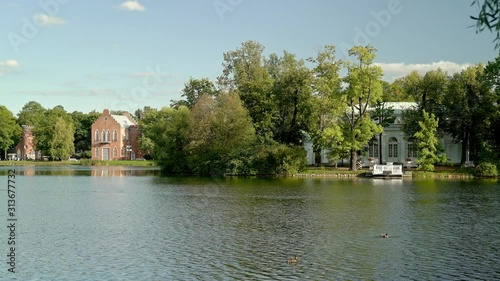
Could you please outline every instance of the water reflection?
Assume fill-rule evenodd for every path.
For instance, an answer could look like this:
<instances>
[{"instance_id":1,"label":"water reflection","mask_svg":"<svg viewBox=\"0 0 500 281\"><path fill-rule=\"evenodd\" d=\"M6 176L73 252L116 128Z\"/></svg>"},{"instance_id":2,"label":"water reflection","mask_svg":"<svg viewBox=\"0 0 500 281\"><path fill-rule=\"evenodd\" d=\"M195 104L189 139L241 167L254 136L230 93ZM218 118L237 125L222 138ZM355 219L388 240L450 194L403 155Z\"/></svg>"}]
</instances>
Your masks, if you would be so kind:
<instances>
[{"instance_id":1,"label":"water reflection","mask_svg":"<svg viewBox=\"0 0 500 281\"><path fill-rule=\"evenodd\" d=\"M7 175L9 169L15 170L16 175L29 176L83 176L106 177L144 176L153 176L161 174L159 168L153 167L143 167L121 166L78 166L6 166L0 167L0 175Z\"/></svg>"},{"instance_id":2,"label":"water reflection","mask_svg":"<svg viewBox=\"0 0 500 281\"><path fill-rule=\"evenodd\" d=\"M78 167L73 174L47 174L49 169L36 167L33 175L19 177L20 227L20 280L500 280L500 244L500 185L496 182L472 181L433 181L350 179L280 179L132 176L114 171L115 167ZM287 264L287 259L296 255L302 258L296 265ZM19 175L28 175L32 169L19 169ZM390 233L389 239L379 239L379 233ZM5 209L6 200L0 200L0 209ZM0 219L5 221L5 212L0 212ZM123 170L143 170L128 167ZM0 186L0 195L6 195Z\"/></svg>"}]
</instances>

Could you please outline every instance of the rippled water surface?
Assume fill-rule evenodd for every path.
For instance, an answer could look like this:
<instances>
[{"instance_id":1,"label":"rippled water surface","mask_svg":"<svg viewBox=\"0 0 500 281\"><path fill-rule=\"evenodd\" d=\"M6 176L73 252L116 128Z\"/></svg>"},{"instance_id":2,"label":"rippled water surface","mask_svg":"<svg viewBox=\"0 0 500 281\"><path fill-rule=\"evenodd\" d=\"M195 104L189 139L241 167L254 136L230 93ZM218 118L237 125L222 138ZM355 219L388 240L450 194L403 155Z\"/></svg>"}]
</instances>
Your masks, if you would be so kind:
<instances>
[{"instance_id":1,"label":"rippled water surface","mask_svg":"<svg viewBox=\"0 0 500 281\"><path fill-rule=\"evenodd\" d=\"M496 181L451 181L297 179L185 178L157 176L157 172L141 168L29 168L17 167L16 171L17 199L17 274L7 273L6 256L8 249L5 226L1 233L0 250L2 258L0 280L391 280L500 280L500 184ZM0 186L0 219L7 224L7 168L0 168L0 177L4 178L4 186ZM300 257L298 264L288 264L287 259L296 255ZM388 239L378 238L381 232L391 235Z\"/></svg>"}]
</instances>

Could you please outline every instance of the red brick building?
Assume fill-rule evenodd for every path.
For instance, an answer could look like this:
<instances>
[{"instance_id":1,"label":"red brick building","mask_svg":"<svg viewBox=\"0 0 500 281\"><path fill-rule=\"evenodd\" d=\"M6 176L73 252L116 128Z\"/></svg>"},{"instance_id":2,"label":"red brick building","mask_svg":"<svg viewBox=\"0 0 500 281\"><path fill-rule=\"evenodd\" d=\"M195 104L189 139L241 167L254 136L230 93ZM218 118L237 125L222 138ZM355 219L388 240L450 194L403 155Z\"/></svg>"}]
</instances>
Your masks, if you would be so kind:
<instances>
[{"instance_id":1,"label":"red brick building","mask_svg":"<svg viewBox=\"0 0 500 281\"><path fill-rule=\"evenodd\" d=\"M17 159L28 160L37 160L41 159L41 152L39 151L37 152L34 147L33 136L33 127L31 126L22 125L22 136L19 142L15 148L15 152Z\"/></svg>"},{"instance_id":2,"label":"red brick building","mask_svg":"<svg viewBox=\"0 0 500 281\"><path fill-rule=\"evenodd\" d=\"M92 133L92 146L91 151L92 159L97 160L133 160L137 158L141 158L142 154L139 149L138 144L138 140L141 134L138 124L136 122L128 112L125 112L121 115L111 115L108 109L105 109L100 117L93 123L91 131Z\"/></svg>"}]
</instances>

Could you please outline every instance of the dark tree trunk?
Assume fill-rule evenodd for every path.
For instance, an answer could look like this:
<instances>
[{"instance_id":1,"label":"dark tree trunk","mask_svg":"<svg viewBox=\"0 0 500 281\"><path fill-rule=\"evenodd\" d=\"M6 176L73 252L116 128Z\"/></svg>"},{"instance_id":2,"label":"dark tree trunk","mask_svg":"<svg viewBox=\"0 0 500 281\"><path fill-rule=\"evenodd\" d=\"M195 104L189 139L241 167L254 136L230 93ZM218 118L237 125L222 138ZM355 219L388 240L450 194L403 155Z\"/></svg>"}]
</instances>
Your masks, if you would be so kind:
<instances>
[{"instance_id":1,"label":"dark tree trunk","mask_svg":"<svg viewBox=\"0 0 500 281\"><path fill-rule=\"evenodd\" d=\"M295 134L295 129L297 116L298 110L298 89L296 89L294 95L294 106L292 118L290 128L289 137L289 143L296 143Z\"/></svg>"},{"instance_id":2,"label":"dark tree trunk","mask_svg":"<svg viewBox=\"0 0 500 281\"><path fill-rule=\"evenodd\" d=\"M379 147L379 164L382 164L382 133L380 133L379 136L379 141L378 139Z\"/></svg>"},{"instance_id":3,"label":"dark tree trunk","mask_svg":"<svg viewBox=\"0 0 500 281\"><path fill-rule=\"evenodd\" d=\"M461 151L461 161L460 165L463 166L465 165L466 161L466 155L468 148L469 144L468 143L468 133L464 132L463 135Z\"/></svg>"},{"instance_id":4,"label":"dark tree trunk","mask_svg":"<svg viewBox=\"0 0 500 281\"><path fill-rule=\"evenodd\" d=\"M318 149L314 151L315 157L315 165L318 167L322 166L321 155L321 149Z\"/></svg>"},{"instance_id":5,"label":"dark tree trunk","mask_svg":"<svg viewBox=\"0 0 500 281\"><path fill-rule=\"evenodd\" d=\"M350 170L352 171L356 171L357 169L357 155L356 150L352 149L350 151Z\"/></svg>"}]
</instances>

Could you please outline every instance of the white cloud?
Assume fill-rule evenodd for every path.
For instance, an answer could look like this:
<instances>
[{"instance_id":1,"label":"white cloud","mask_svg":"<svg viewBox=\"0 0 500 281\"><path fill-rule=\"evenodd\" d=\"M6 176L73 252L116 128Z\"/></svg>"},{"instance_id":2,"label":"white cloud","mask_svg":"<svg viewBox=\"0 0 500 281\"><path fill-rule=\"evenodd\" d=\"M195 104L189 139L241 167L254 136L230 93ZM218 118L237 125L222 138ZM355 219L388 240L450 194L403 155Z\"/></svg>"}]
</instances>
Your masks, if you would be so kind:
<instances>
[{"instance_id":1,"label":"white cloud","mask_svg":"<svg viewBox=\"0 0 500 281\"><path fill-rule=\"evenodd\" d=\"M4 61L0 61L0 77L5 75L6 74L14 71L14 69L20 66L20 63L16 60L8 60Z\"/></svg>"},{"instance_id":2,"label":"white cloud","mask_svg":"<svg viewBox=\"0 0 500 281\"><path fill-rule=\"evenodd\" d=\"M0 62L0 66L4 66L13 68L18 67L20 66L19 62L16 60L5 60L7 61Z\"/></svg>"},{"instance_id":3,"label":"white cloud","mask_svg":"<svg viewBox=\"0 0 500 281\"><path fill-rule=\"evenodd\" d=\"M131 11L144 11L145 9L146 8L139 3L139 2L131 0L124 2L121 5L120 3L120 8L123 9Z\"/></svg>"},{"instance_id":4,"label":"white cloud","mask_svg":"<svg viewBox=\"0 0 500 281\"><path fill-rule=\"evenodd\" d=\"M59 25L66 24L66 22L64 19L57 17L53 16L49 16L46 14L41 14L36 16L35 17L37 22L42 25L44 26Z\"/></svg>"},{"instance_id":5,"label":"white cloud","mask_svg":"<svg viewBox=\"0 0 500 281\"><path fill-rule=\"evenodd\" d=\"M431 70L436 70L439 68L449 74L452 74L460 71L472 65L468 63L460 64L449 61L440 61L424 64L416 64L394 63L375 63L375 65L380 66L386 76L394 77L395 78L403 76L413 71L417 71L421 74L425 74L427 72Z\"/></svg>"}]
</instances>

